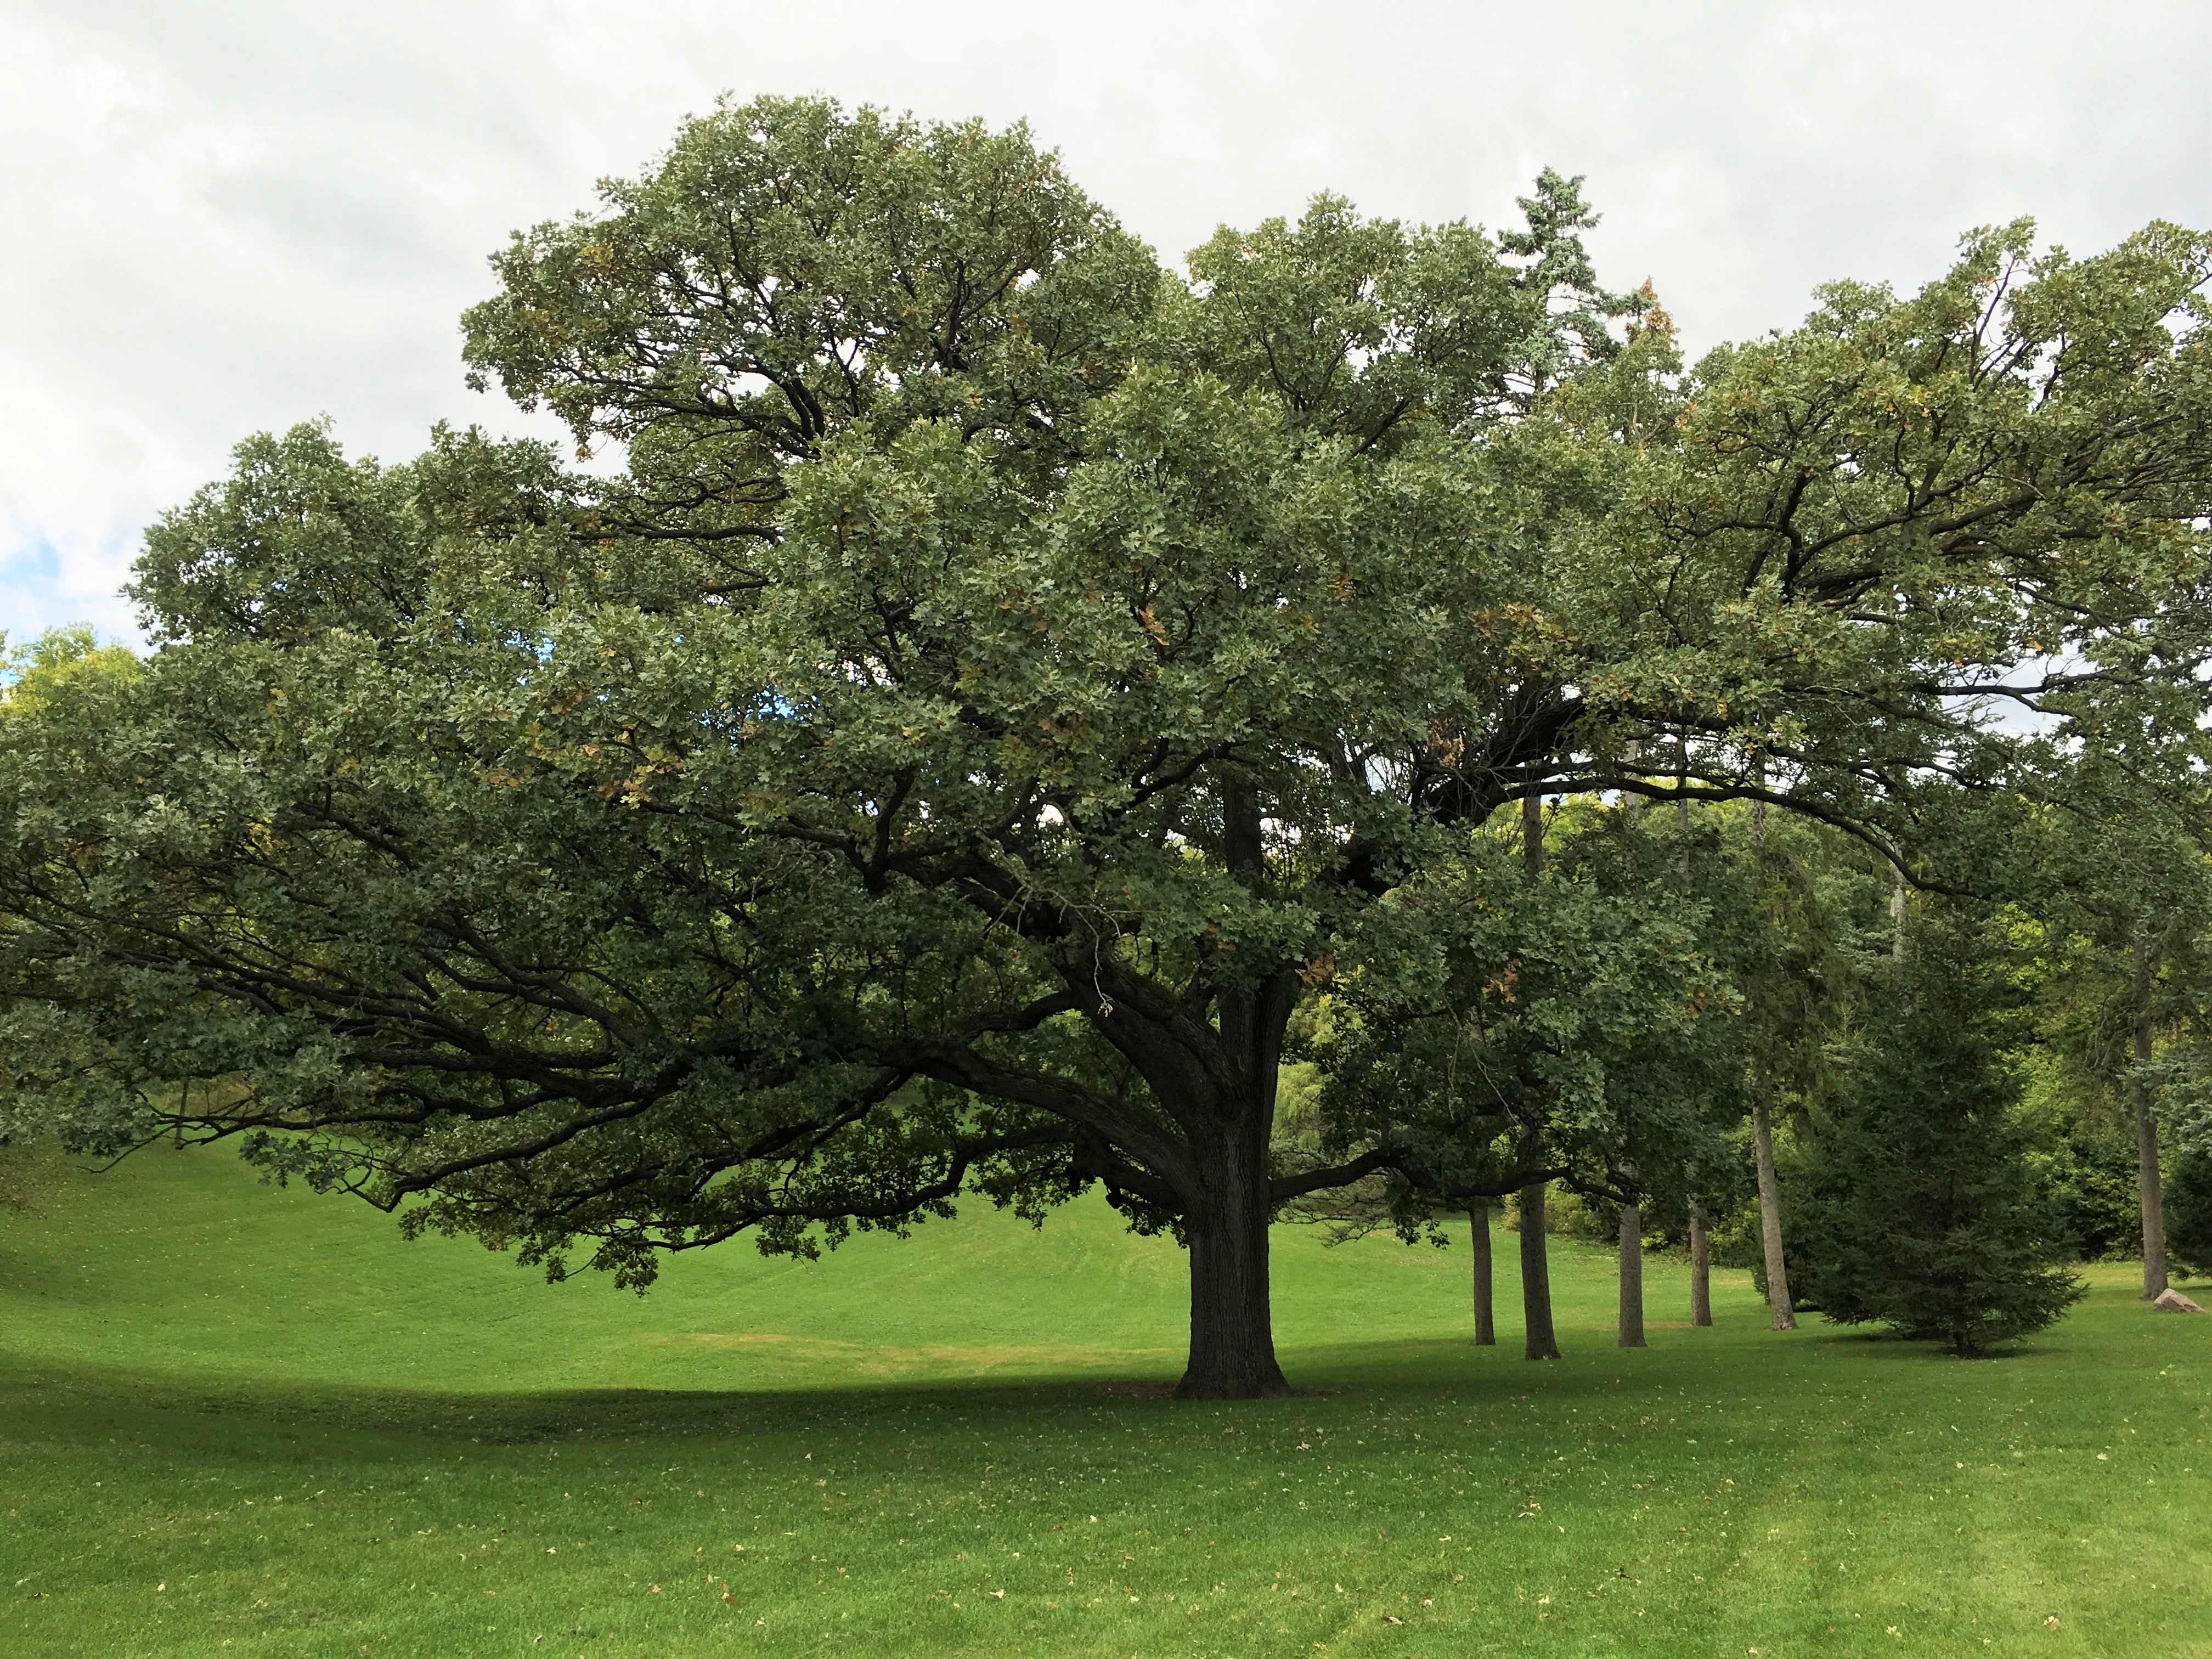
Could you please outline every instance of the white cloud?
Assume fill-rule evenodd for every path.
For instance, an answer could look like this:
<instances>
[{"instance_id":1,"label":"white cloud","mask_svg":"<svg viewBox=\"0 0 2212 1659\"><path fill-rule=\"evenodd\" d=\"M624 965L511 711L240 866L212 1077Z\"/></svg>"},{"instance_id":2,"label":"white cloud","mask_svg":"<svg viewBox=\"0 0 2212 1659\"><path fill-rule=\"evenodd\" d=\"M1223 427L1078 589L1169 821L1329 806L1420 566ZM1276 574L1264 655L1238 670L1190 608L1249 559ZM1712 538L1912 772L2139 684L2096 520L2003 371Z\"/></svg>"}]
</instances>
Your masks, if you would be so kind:
<instances>
[{"instance_id":1,"label":"white cloud","mask_svg":"<svg viewBox=\"0 0 2212 1659\"><path fill-rule=\"evenodd\" d=\"M1121 3L1110 8L831 3L390 0L378 7L0 2L0 143L9 159L9 258L0 261L0 622L10 633L80 617L127 629L127 608L111 597L147 520L222 469L227 448L246 432L326 412L351 448L404 455L441 416L518 428L522 417L461 387L456 319L488 285L483 259L513 228L587 205L594 178L635 171L719 92L824 92L943 117L1027 118L1091 190L1170 252L1335 188L1374 212L1499 221L1540 164L1586 173L1607 222L1592 240L1611 281L1653 279L1695 347L1793 321L1814 283L1843 274L1909 283L1939 270L1961 229L2032 211L2054 239L2086 252L2158 216L2212 225L2212 12L2195 0L2094 9L2051 0L2000 4L1678 0L1678 3Z\"/></svg>"}]
</instances>

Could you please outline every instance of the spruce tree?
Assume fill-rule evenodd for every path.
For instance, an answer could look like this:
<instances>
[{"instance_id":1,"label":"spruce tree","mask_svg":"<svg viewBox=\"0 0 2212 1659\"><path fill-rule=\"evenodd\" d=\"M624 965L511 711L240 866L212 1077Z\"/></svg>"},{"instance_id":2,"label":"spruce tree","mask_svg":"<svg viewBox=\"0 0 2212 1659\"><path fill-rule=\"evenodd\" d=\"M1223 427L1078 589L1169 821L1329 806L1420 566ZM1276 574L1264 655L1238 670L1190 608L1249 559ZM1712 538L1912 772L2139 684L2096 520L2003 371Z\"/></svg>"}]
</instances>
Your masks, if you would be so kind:
<instances>
[{"instance_id":1,"label":"spruce tree","mask_svg":"<svg viewBox=\"0 0 2212 1659\"><path fill-rule=\"evenodd\" d=\"M1962 1357L2049 1326L2084 1293L2081 1281L2063 1266L2052 1212L2027 1156L2027 1133L2016 1111L2020 1085L2007 1043L2019 998L1984 922L1950 910L1917 921L1905 954L1873 965L1875 1003L1830 1124L1810 1153L1804 1220L1808 1298L1838 1323L1887 1323L1911 1338L1943 1340Z\"/></svg>"}]
</instances>

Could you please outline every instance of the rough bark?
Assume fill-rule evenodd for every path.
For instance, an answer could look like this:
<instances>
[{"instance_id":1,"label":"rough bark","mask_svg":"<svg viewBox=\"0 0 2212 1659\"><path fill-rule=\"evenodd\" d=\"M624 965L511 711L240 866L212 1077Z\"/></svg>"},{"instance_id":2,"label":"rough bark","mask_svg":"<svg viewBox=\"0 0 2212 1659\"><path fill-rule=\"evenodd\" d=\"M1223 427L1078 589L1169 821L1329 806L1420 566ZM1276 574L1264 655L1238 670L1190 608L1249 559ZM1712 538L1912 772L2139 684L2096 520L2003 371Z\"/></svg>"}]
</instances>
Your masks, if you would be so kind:
<instances>
[{"instance_id":1,"label":"rough bark","mask_svg":"<svg viewBox=\"0 0 2212 1659\"><path fill-rule=\"evenodd\" d=\"M1191 1282L1190 1342L1186 1371L1175 1390L1177 1398L1224 1400L1279 1397L1291 1393L1273 1349L1265 1238L1255 1243L1232 1218L1191 1226L1188 1231Z\"/></svg>"},{"instance_id":2,"label":"rough bark","mask_svg":"<svg viewBox=\"0 0 2212 1659\"><path fill-rule=\"evenodd\" d=\"M1477 1346L1495 1346L1493 1255L1489 1205L1486 1203L1471 1207L1468 1212L1471 1227L1472 1289L1474 1340Z\"/></svg>"},{"instance_id":3,"label":"rough bark","mask_svg":"<svg viewBox=\"0 0 2212 1659\"><path fill-rule=\"evenodd\" d=\"M1689 1198L1689 1245L1691 1272L1691 1324L1697 1328L1712 1325L1710 1281L1710 1252L1701 1200L1693 1192Z\"/></svg>"},{"instance_id":4,"label":"rough bark","mask_svg":"<svg viewBox=\"0 0 2212 1659\"><path fill-rule=\"evenodd\" d=\"M1798 1328L1790 1298L1784 1255L1778 1192L1768 1109L1763 1092L1754 1102L1753 1115L1762 1237L1771 1328L1778 1332Z\"/></svg>"},{"instance_id":5,"label":"rough bark","mask_svg":"<svg viewBox=\"0 0 2212 1659\"><path fill-rule=\"evenodd\" d=\"M1645 1347L1640 1205L1631 1201L1620 1206L1619 1322L1618 1346L1624 1348Z\"/></svg>"},{"instance_id":6,"label":"rough bark","mask_svg":"<svg viewBox=\"0 0 2212 1659\"><path fill-rule=\"evenodd\" d=\"M2138 1175L2143 1246L2143 1300L2154 1300L2169 1286L2154 1103L2151 1086L2139 1077L2133 1088L2138 1149ZM2151 966L2147 942L2139 933L2134 943L2135 1006L2132 1033L2134 1058L2138 1066L2147 1066L2153 1057L2153 1028L2150 1014Z\"/></svg>"},{"instance_id":7,"label":"rough bark","mask_svg":"<svg viewBox=\"0 0 2212 1659\"><path fill-rule=\"evenodd\" d=\"M1249 1125L1235 1126L1197 1151L1204 1199L1185 1218L1191 1280L1190 1345L1186 1372L1176 1391L1178 1398L1221 1400L1279 1397L1291 1392L1277 1361L1273 1344L1268 1249L1270 1211L1266 1133L1253 1134Z\"/></svg>"}]
</instances>

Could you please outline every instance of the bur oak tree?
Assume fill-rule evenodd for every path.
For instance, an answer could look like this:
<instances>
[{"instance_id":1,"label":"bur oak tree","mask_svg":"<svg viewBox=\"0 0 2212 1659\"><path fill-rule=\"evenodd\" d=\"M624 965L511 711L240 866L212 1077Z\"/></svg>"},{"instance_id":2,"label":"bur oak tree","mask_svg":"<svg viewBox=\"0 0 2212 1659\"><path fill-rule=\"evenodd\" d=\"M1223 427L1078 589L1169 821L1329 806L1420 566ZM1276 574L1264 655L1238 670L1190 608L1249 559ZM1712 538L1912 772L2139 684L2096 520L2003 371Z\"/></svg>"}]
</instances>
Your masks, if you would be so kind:
<instances>
[{"instance_id":1,"label":"bur oak tree","mask_svg":"<svg viewBox=\"0 0 2212 1659\"><path fill-rule=\"evenodd\" d=\"M725 105L586 213L520 234L493 261L499 289L465 319L471 373L566 422L589 470L541 447L449 432L401 465L349 460L318 429L248 441L234 471L149 532L135 589L158 650L135 677L86 677L0 725L0 979L9 1083L0 1133L43 1125L110 1147L171 1130L243 1137L249 1157L563 1270L575 1252L641 1285L659 1255L753 1232L768 1249L806 1252L854 1226L906 1226L975 1188L1032 1214L1087 1186L1189 1249L1192 1395L1279 1394L1267 1291L1267 1223L1285 1200L1392 1167L1384 1136L1297 1170L1270 1163L1277 1066L1293 1007L1430 911L1407 898L1528 796L1675 787L1657 742L1679 735L1692 796L1765 799L1887 843L1908 837L1925 780L1999 785L2033 757L1984 713L1994 685L2065 720L2131 687L2193 695L2202 637L2168 623L2202 597L2212 380L2202 327L2207 239L2159 225L2095 259L2035 253L2026 226L1973 234L1953 269L1915 295L1839 284L1802 327L1680 366L1664 318L1589 276L1577 185L1547 174L1513 234L1364 220L1340 200L1212 240L1170 272L1017 129L927 125L808 99ZM2022 689L2013 669L2035 647L2063 666Z\"/></svg>"}]
</instances>

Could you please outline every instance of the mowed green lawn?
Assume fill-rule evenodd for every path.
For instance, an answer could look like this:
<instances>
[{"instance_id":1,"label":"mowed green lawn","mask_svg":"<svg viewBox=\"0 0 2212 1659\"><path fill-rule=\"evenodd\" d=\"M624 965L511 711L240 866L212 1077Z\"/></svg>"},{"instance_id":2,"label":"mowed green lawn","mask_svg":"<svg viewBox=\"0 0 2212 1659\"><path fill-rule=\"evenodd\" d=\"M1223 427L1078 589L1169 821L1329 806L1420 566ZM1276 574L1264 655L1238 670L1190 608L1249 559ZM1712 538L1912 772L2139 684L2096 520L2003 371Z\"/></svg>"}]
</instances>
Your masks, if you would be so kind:
<instances>
[{"instance_id":1,"label":"mowed green lawn","mask_svg":"<svg viewBox=\"0 0 2212 1659\"><path fill-rule=\"evenodd\" d=\"M1613 1347L1609 1257L1555 1244L1562 1364L1522 1362L1516 1319L1486 1352L1467 1340L1466 1255L1374 1240L1333 1251L1297 1229L1277 1234L1278 1331L1286 1367L1310 1396L1253 1406L1183 1405L1158 1396L1179 1370L1183 1264L1171 1243L1127 1237L1103 1205L1074 1205L1038 1233L984 1206L903 1242L866 1237L816 1266L763 1261L744 1243L679 1261L641 1302L593 1276L556 1288L465 1241L400 1242L390 1220L349 1201L262 1187L225 1153L155 1150L103 1178L72 1177L43 1217L0 1216L0 1654L129 1656L1007 1654L1128 1656L2212 1654L2212 1320L2149 1314L2116 1268L2064 1325L2013 1357L1980 1363L1819 1328L1778 1338L1741 1276L1721 1275L1713 1330L1656 1323L1647 1352ZM1648 1291L1655 1322L1685 1313L1683 1273L1655 1262Z\"/></svg>"}]
</instances>

